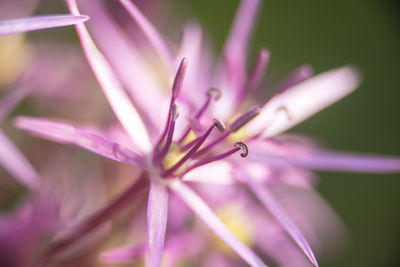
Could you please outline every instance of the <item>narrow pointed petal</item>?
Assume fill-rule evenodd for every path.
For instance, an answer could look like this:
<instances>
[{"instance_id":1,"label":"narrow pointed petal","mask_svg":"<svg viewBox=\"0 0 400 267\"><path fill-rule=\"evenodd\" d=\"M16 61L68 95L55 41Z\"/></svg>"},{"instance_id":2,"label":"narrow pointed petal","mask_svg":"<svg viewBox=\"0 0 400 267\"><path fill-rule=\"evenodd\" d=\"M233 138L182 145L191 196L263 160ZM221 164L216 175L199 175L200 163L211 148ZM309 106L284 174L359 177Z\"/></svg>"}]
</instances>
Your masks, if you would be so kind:
<instances>
[{"instance_id":1,"label":"narrow pointed petal","mask_svg":"<svg viewBox=\"0 0 400 267\"><path fill-rule=\"evenodd\" d=\"M144 168L144 165L142 156L117 143L112 142L103 137L86 130L71 126L67 124L44 119L38 119L26 117L18 117L15 121L16 127L26 130L38 136L58 142L73 144L88 150L102 156L113 160L130 164Z\"/></svg>"},{"instance_id":2,"label":"narrow pointed petal","mask_svg":"<svg viewBox=\"0 0 400 267\"><path fill-rule=\"evenodd\" d=\"M151 141L145 125L123 88L108 62L94 44L86 28L83 23L78 23L76 27L82 46L90 65L108 100L116 115L130 136L134 144L141 148L142 152L150 152L152 148ZM75 0L68 0L68 4L70 9L73 14L80 15Z\"/></svg>"},{"instance_id":3,"label":"narrow pointed petal","mask_svg":"<svg viewBox=\"0 0 400 267\"><path fill-rule=\"evenodd\" d=\"M32 87L28 86L22 86L24 87L19 87L14 89L9 93L5 96L0 99L0 121L1 121L19 104L26 96L28 94L32 91Z\"/></svg>"},{"instance_id":4,"label":"narrow pointed petal","mask_svg":"<svg viewBox=\"0 0 400 267\"><path fill-rule=\"evenodd\" d=\"M264 137L270 137L278 134L296 125L323 109L327 107L354 91L359 85L360 81L358 73L352 66L346 66L325 72L314 77L306 80L292 87L277 95L265 104L260 115L248 124L246 128L247 134L252 136L260 134Z\"/></svg>"},{"instance_id":5,"label":"narrow pointed petal","mask_svg":"<svg viewBox=\"0 0 400 267\"><path fill-rule=\"evenodd\" d=\"M319 266L312 251L307 241L303 235L294 223L279 204L272 194L265 186L261 186L255 182L249 181L247 183L249 187L260 201L270 212L273 216L287 232L290 236L295 242L302 250L312 263L316 266Z\"/></svg>"},{"instance_id":6,"label":"narrow pointed petal","mask_svg":"<svg viewBox=\"0 0 400 267\"><path fill-rule=\"evenodd\" d=\"M393 157L377 155L363 154L356 154L336 151L322 150L317 151L312 151L309 153L302 155L294 155L293 157L289 157L272 155L260 152L255 152L251 155L251 159L272 165L285 166L291 165L293 166L310 169L322 171L356 172L361 173L391 173L400 172L400 157Z\"/></svg>"},{"instance_id":7,"label":"narrow pointed petal","mask_svg":"<svg viewBox=\"0 0 400 267\"><path fill-rule=\"evenodd\" d=\"M5 21L0 21L0 36L4 35L45 29L72 25L78 23L87 21L89 18L88 16L80 15L75 16L73 15L47 15L45 16L37 16L20 19L11 20Z\"/></svg>"},{"instance_id":8,"label":"narrow pointed petal","mask_svg":"<svg viewBox=\"0 0 400 267\"><path fill-rule=\"evenodd\" d=\"M172 67L174 63L174 59L172 54L166 43L162 37L156 29L151 23L130 0L119 0L121 3L136 22L143 32L155 50L164 61Z\"/></svg>"},{"instance_id":9,"label":"narrow pointed petal","mask_svg":"<svg viewBox=\"0 0 400 267\"><path fill-rule=\"evenodd\" d=\"M101 253L100 258L101 261L105 263L114 263L130 261L138 258L143 256L145 252L145 247L143 246L124 246L126 247L122 247L116 248L112 250Z\"/></svg>"},{"instance_id":10,"label":"narrow pointed petal","mask_svg":"<svg viewBox=\"0 0 400 267\"><path fill-rule=\"evenodd\" d=\"M260 7L260 0L242 0L238 10L232 27L225 45L225 54L231 62L233 64L241 68L245 68L246 55L247 53L251 35L253 29L254 23L257 17L257 12Z\"/></svg>"},{"instance_id":11,"label":"narrow pointed petal","mask_svg":"<svg viewBox=\"0 0 400 267\"><path fill-rule=\"evenodd\" d=\"M8 138L1 130L0 132L0 165L1 165L20 182L25 185L30 189L34 189L38 186L39 182L39 176L36 172L32 166L24 156L12 142Z\"/></svg>"},{"instance_id":12,"label":"narrow pointed petal","mask_svg":"<svg viewBox=\"0 0 400 267\"><path fill-rule=\"evenodd\" d=\"M148 252L146 266L149 267L160 267L163 253L168 213L168 193L166 187L155 182L151 182L148 204L147 216L148 245Z\"/></svg>"},{"instance_id":13,"label":"narrow pointed petal","mask_svg":"<svg viewBox=\"0 0 400 267\"><path fill-rule=\"evenodd\" d=\"M170 184L170 188L194 211L207 226L229 246L245 261L251 266L266 266L258 256L254 254L254 252L235 237L232 233L219 219L201 198L193 191L186 185L179 181L175 181Z\"/></svg>"}]
</instances>

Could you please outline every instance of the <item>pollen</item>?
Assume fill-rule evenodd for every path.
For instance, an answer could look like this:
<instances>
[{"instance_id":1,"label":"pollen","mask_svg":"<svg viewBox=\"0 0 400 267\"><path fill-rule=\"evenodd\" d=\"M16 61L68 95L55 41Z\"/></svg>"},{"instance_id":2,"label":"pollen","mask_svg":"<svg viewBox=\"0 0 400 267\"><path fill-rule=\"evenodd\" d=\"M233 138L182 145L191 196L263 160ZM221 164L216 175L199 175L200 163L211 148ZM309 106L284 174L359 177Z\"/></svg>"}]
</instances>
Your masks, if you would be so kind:
<instances>
[{"instance_id":1,"label":"pollen","mask_svg":"<svg viewBox=\"0 0 400 267\"><path fill-rule=\"evenodd\" d=\"M246 140L248 139L248 135L247 135L245 127L243 127L241 128L235 132L231 133L228 137L228 140L232 142L233 143L237 143L235 142Z\"/></svg>"},{"instance_id":2,"label":"pollen","mask_svg":"<svg viewBox=\"0 0 400 267\"><path fill-rule=\"evenodd\" d=\"M190 131L182 143L183 145L184 146L189 143L196 139L197 137L197 136L191 129Z\"/></svg>"}]
</instances>

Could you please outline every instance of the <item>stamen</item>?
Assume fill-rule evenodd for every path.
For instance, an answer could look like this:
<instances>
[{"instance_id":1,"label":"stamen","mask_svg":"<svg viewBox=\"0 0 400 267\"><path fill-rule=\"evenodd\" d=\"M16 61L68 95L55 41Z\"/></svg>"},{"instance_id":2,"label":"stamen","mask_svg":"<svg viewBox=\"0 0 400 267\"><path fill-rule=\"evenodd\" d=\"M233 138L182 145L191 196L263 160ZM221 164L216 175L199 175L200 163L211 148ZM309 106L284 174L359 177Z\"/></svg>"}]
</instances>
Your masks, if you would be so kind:
<instances>
[{"instance_id":1,"label":"stamen","mask_svg":"<svg viewBox=\"0 0 400 267\"><path fill-rule=\"evenodd\" d=\"M287 117L287 118L289 121L293 119L292 118L291 114L286 106L283 105L281 106L280 107L276 109L275 114L277 114L281 112L283 112Z\"/></svg>"},{"instance_id":2,"label":"stamen","mask_svg":"<svg viewBox=\"0 0 400 267\"><path fill-rule=\"evenodd\" d=\"M184 76L185 76L187 69L187 58L183 58L180 64L174 79L172 90L172 96L171 98L169 111L165 128L157 143L155 147L155 152L159 151L159 147L162 143L166 137L168 132L169 132L169 128L171 124L172 115L172 111L174 103L180 92L183 85ZM158 157L158 154L154 152L153 161L155 162Z\"/></svg>"},{"instance_id":3,"label":"stamen","mask_svg":"<svg viewBox=\"0 0 400 267\"><path fill-rule=\"evenodd\" d=\"M221 96L221 91L216 88L210 88L207 92L207 98L205 102L198 112L196 114L194 118L198 120L199 120L208 107L211 102L211 100L217 101ZM181 144L183 143L185 139L188 135L192 127L188 126L187 127L185 130L183 135L178 139L178 143Z\"/></svg>"},{"instance_id":4,"label":"stamen","mask_svg":"<svg viewBox=\"0 0 400 267\"><path fill-rule=\"evenodd\" d=\"M187 69L188 62L187 58L183 58L180 64L176 75L173 83L172 92L172 97L174 100L178 97L181 90L183 86L183 82Z\"/></svg>"},{"instance_id":5,"label":"stamen","mask_svg":"<svg viewBox=\"0 0 400 267\"><path fill-rule=\"evenodd\" d=\"M198 141L191 149L188 153L186 153L182 159L178 161L175 165L161 173L162 178L163 177L167 177L171 175L189 159L190 159L193 154L197 152L197 151L209 136L214 128L216 128L219 130L225 129L223 124L220 120L216 119L214 119L212 124L209 128Z\"/></svg>"},{"instance_id":6,"label":"stamen","mask_svg":"<svg viewBox=\"0 0 400 267\"><path fill-rule=\"evenodd\" d=\"M213 122L214 124L217 129L221 132L225 132L226 128L225 124L220 120L215 118L214 117Z\"/></svg>"},{"instance_id":7,"label":"stamen","mask_svg":"<svg viewBox=\"0 0 400 267\"><path fill-rule=\"evenodd\" d=\"M244 114L235 120L230 126L230 130L231 132L235 132L237 131L254 118L261 113L261 108L257 107L249 111Z\"/></svg>"},{"instance_id":8,"label":"stamen","mask_svg":"<svg viewBox=\"0 0 400 267\"><path fill-rule=\"evenodd\" d=\"M211 148L222 141L232 133L237 131L247 123L261 113L261 109L257 107L249 111L244 114L234 121L229 128L229 130L223 135L219 137L207 145L192 156L192 158L197 158L205 154L211 150Z\"/></svg>"},{"instance_id":9,"label":"stamen","mask_svg":"<svg viewBox=\"0 0 400 267\"><path fill-rule=\"evenodd\" d=\"M247 157L249 149L248 151L248 149L247 145L245 143L241 142L236 142L235 145L237 147L239 147L244 151L239 155L244 158L245 157Z\"/></svg>"},{"instance_id":10,"label":"stamen","mask_svg":"<svg viewBox=\"0 0 400 267\"><path fill-rule=\"evenodd\" d=\"M188 168L183 174L185 174L193 169L207 164L216 161L221 160L241 150L244 151L239 155L242 157L246 157L248 154L248 149L246 145L242 142L237 142L238 143L235 143L234 148L222 154L216 156L201 160L198 161Z\"/></svg>"},{"instance_id":11,"label":"stamen","mask_svg":"<svg viewBox=\"0 0 400 267\"><path fill-rule=\"evenodd\" d=\"M174 102L172 106L172 112L171 116L172 116L171 124L170 124L168 132L167 137L165 144L161 150L157 155L157 163L160 163L162 159L168 152L170 148L172 141L174 131L175 127L175 122L179 115L179 112L178 107Z\"/></svg>"}]
</instances>

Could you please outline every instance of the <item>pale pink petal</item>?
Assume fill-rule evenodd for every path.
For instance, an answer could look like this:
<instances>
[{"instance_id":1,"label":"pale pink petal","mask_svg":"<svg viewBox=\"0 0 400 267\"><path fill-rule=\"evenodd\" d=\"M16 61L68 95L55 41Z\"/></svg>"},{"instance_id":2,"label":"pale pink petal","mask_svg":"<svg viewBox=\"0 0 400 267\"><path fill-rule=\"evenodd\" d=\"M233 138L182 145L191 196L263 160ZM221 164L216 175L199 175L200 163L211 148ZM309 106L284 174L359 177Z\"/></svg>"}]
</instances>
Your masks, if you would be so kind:
<instances>
[{"instance_id":1,"label":"pale pink petal","mask_svg":"<svg viewBox=\"0 0 400 267\"><path fill-rule=\"evenodd\" d=\"M139 26L148 39L151 44L156 51L163 60L168 64L169 63L172 67L174 63L174 59L172 54L166 43L162 37L151 23L140 11L130 0L119 0Z\"/></svg>"},{"instance_id":2,"label":"pale pink petal","mask_svg":"<svg viewBox=\"0 0 400 267\"><path fill-rule=\"evenodd\" d=\"M0 99L0 121L2 121L14 108L16 106L25 98L27 94L28 94L32 91L32 87L28 86L23 86L16 88L12 89L12 91L5 96Z\"/></svg>"},{"instance_id":3,"label":"pale pink petal","mask_svg":"<svg viewBox=\"0 0 400 267\"><path fill-rule=\"evenodd\" d=\"M238 10L232 27L225 45L224 51L224 55L227 61L227 66L232 74L231 79L240 79L237 81L240 85L242 83L246 75L246 57L253 27L259 10L261 1L257 0L241 0L240 6Z\"/></svg>"},{"instance_id":4,"label":"pale pink petal","mask_svg":"<svg viewBox=\"0 0 400 267\"><path fill-rule=\"evenodd\" d=\"M43 16L37 16L20 19L11 20L5 21L0 21L0 36L10 34L32 31L51 28L73 25L74 24L87 21L89 18L88 16L80 15L75 16L71 15L47 15Z\"/></svg>"},{"instance_id":5,"label":"pale pink petal","mask_svg":"<svg viewBox=\"0 0 400 267\"><path fill-rule=\"evenodd\" d=\"M143 246L123 246L125 247L121 247L101 253L100 258L101 261L105 263L114 263L130 261L138 258L144 256L145 252L145 247Z\"/></svg>"},{"instance_id":6,"label":"pale pink petal","mask_svg":"<svg viewBox=\"0 0 400 267\"><path fill-rule=\"evenodd\" d=\"M8 138L1 130L0 132L0 164L11 174L19 181L31 189L35 189L39 183L39 176L36 172L32 166L24 156L12 142Z\"/></svg>"},{"instance_id":7,"label":"pale pink petal","mask_svg":"<svg viewBox=\"0 0 400 267\"><path fill-rule=\"evenodd\" d=\"M18 117L15 121L16 127L29 131L32 133L57 142L74 144L75 145L86 149L107 158L134 165L144 168L145 165L143 161L143 157L140 155L117 143L112 142L103 137L86 130L75 127L64 123L43 119L38 119L26 117Z\"/></svg>"},{"instance_id":8,"label":"pale pink petal","mask_svg":"<svg viewBox=\"0 0 400 267\"><path fill-rule=\"evenodd\" d=\"M230 164L225 161L217 161L194 169L185 174L182 178L183 181L204 183L217 184L226 185L233 184L235 181L231 173L232 169Z\"/></svg>"},{"instance_id":9,"label":"pale pink petal","mask_svg":"<svg viewBox=\"0 0 400 267\"><path fill-rule=\"evenodd\" d=\"M288 233L291 237L315 266L319 266L312 251L307 241L303 235L294 223L279 204L270 191L264 186L256 183L248 179L247 183L249 187L254 193L261 202L270 212L281 225Z\"/></svg>"},{"instance_id":10,"label":"pale pink petal","mask_svg":"<svg viewBox=\"0 0 400 267\"><path fill-rule=\"evenodd\" d=\"M326 171L343 171L350 172L373 173L389 173L400 172L400 157L394 157L365 154L356 154L334 151L318 150L316 151L312 150L308 153L289 156L280 156L257 152L253 153L250 157L251 159L271 165L282 166L292 166L310 169Z\"/></svg>"},{"instance_id":11,"label":"pale pink petal","mask_svg":"<svg viewBox=\"0 0 400 267\"><path fill-rule=\"evenodd\" d=\"M170 99L166 95L167 80L172 79L172 70L169 74L167 69L160 66L159 61L154 61L154 58L150 57L143 47L139 47L140 42L136 42L131 40L127 33L123 31L101 1L81 1L81 8L91 16L91 20L86 24L94 41L109 63L125 88L131 97L132 101L142 118L153 140L159 139L161 132L158 126L164 122L165 118L158 114L167 114L169 109ZM158 106L159 113L154 112L154 106Z\"/></svg>"},{"instance_id":12,"label":"pale pink petal","mask_svg":"<svg viewBox=\"0 0 400 267\"><path fill-rule=\"evenodd\" d=\"M187 186L181 182L176 180L170 184L170 188L193 210L208 227L228 245L244 260L251 266L266 266L260 258L248 247L236 238L232 233L219 219L201 198L193 191Z\"/></svg>"},{"instance_id":13,"label":"pale pink petal","mask_svg":"<svg viewBox=\"0 0 400 267\"><path fill-rule=\"evenodd\" d=\"M161 263L163 253L164 245L168 214L168 195L167 188L163 185L161 185L156 182L151 182L150 189L148 205L147 216L148 245L147 265L145 266L152 267L159 267Z\"/></svg>"},{"instance_id":14,"label":"pale pink petal","mask_svg":"<svg viewBox=\"0 0 400 267\"><path fill-rule=\"evenodd\" d=\"M358 86L360 82L359 76L357 72L353 67L347 66L328 71L306 80L288 89L282 93L277 95L265 104L260 115L253 120L247 125L246 130L249 135L255 135L260 134L264 137L270 137L278 134L288 129L301 122L323 109L329 106L355 90Z\"/></svg>"},{"instance_id":15,"label":"pale pink petal","mask_svg":"<svg viewBox=\"0 0 400 267\"><path fill-rule=\"evenodd\" d=\"M150 152L152 148L152 144L145 125L131 102L128 96L122 87L119 81L115 75L109 64L101 53L96 47L83 23L78 23L76 27L83 49L95 75L96 76L116 115L132 139L135 145L141 148L142 152ZM70 9L73 14L80 15L75 0L68 0L68 4Z\"/></svg>"}]
</instances>

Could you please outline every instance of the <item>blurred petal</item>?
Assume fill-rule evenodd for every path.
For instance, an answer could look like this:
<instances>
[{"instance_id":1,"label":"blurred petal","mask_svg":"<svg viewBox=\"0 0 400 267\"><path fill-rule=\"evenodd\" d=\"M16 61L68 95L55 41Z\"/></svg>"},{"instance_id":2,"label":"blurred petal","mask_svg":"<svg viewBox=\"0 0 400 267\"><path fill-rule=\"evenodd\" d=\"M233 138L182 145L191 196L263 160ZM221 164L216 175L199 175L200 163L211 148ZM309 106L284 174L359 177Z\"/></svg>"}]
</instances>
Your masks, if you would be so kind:
<instances>
[{"instance_id":1,"label":"blurred petal","mask_svg":"<svg viewBox=\"0 0 400 267\"><path fill-rule=\"evenodd\" d=\"M8 138L1 130L0 132L0 164L11 174L18 180L23 184L32 189L36 188L39 182L39 176L31 165L28 161L18 149Z\"/></svg>"},{"instance_id":2,"label":"blurred petal","mask_svg":"<svg viewBox=\"0 0 400 267\"><path fill-rule=\"evenodd\" d=\"M151 182L149 197L147 214L148 226L148 249L147 262L146 266L151 267L160 267L163 253L168 214L168 193L166 187L155 182Z\"/></svg>"},{"instance_id":3,"label":"blurred petal","mask_svg":"<svg viewBox=\"0 0 400 267\"><path fill-rule=\"evenodd\" d=\"M151 23L140 11L130 0L119 0L139 26L153 47L162 59L168 64L170 64L172 67L174 63L174 59L171 52L166 43L162 37Z\"/></svg>"},{"instance_id":4,"label":"blurred petal","mask_svg":"<svg viewBox=\"0 0 400 267\"><path fill-rule=\"evenodd\" d=\"M44 119L38 119L26 117L18 117L15 121L16 127L26 130L41 137L49 139L57 142L74 144L75 145L86 149L107 158L126 163L138 166L142 168L144 167L142 156L117 143L112 142L100 136L89 131L72 126L67 124Z\"/></svg>"},{"instance_id":5,"label":"blurred petal","mask_svg":"<svg viewBox=\"0 0 400 267\"><path fill-rule=\"evenodd\" d=\"M117 248L112 250L101 253L100 258L101 261L105 263L114 263L133 260L143 256L145 252L145 247L143 246L125 246L123 247Z\"/></svg>"},{"instance_id":6,"label":"blurred petal","mask_svg":"<svg viewBox=\"0 0 400 267\"><path fill-rule=\"evenodd\" d=\"M250 188L261 202L270 212L274 217L287 232L296 243L315 266L319 266L312 251L307 241L303 235L294 223L289 217L276 200L270 191L266 187L251 181L252 180L248 179L247 183Z\"/></svg>"},{"instance_id":7,"label":"blurred petal","mask_svg":"<svg viewBox=\"0 0 400 267\"><path fill-rule=\"evenodd\" d=\"M260 115L250 122L246 128L247 133L251 135L256 135L261 133L263 137L270 137L278 134L288 129L301 122L323 109L334 103L345 96L349 94L357 88L359 84L359 76L357 72L353 67L347 66L328 71L306 80L286 90L282 93L277 95L265 104Z\"/></svg>"},{"instance_id":8,"label":"blurred petal","mask_svg":"<svg viewBox=\"0 0 400 267\"><path fill-rule=\"evenodd\" d=\"M5 35L37 30L58 27L66 26L75 24L81 22L86 22L89 18L88 16L80 15L76 16L70 15L47 15L45 16L40 16L30 17L22 19L18 19L5 21L0 21L0 36Z\"/></svg>"},{"instance_id":9,"label":"blurred petal","mask_svg":"<svg viewBox=\"0 0 400 267\"><path fill-rule=\"evenodd\" d=\"M225 161L217 161L194 169L185 174L182 178L183 181L195 182L226 185L233 184L235 181L231 174L232 169L230 164Z\"/></svg>"},{"instance_id":10,"label":"blurred petal","mask_svg":"<svg viewBox=\"0 0 400 267\"><path fill-rule=\"evenodd\" d=\"M343 152L323 150L318 151L312 151L306 154L289 156L277 156L256 152L251 155L251 159L272 165L286 166L289 165L316 170L331 171L341 171L367 173L385 173L400 172L400 157L393 157L365 154L355 154Z\"/></svg>"},{"instance_id":11,"label":"blurred petal","mask_svg":"<svg viewBox=\"0 0 400 267\"><path fill-rule=\"evenodd\" d=\"M14 108L16 106L24 99L26 95L30 93L32 91L32 87L28 86L24 86L13 89L10 93L0 99L0 121L2 121Z\"/></svg>"},{"instance_id":12,"label":"blurred petal","mask_svg":"<svg viewBox=\"0 0 400 267\"><path fill-rule=\"evenodd\" d=\"M179 181L173 181L170 185L170 187L200 218L208 227L228 245L244 260L251 266L266 266L258 256L251 250L234 236L232 233L219 219L207 205L199 196L186 185Z\"/></svg>"},{"instance_id":13,"label":"blurred petal","mask_svg":"<svg viewBox=\"0 0 400 267\"><path fill-rule=\"evenodd\" d=\"M152 145L146 127L143 122L120 83L118 79L115 75L109 64L104 57L96 47L91 38L84 24L76 24L76 27L81 43L83 49L94 73L98 80L106 96L116 115L136 145L141 148L142 152L148 152L152 150ZM79 13L75 0L68 0L68 4L71 12L78 15Z\"/></svg>"}]
</instances>

